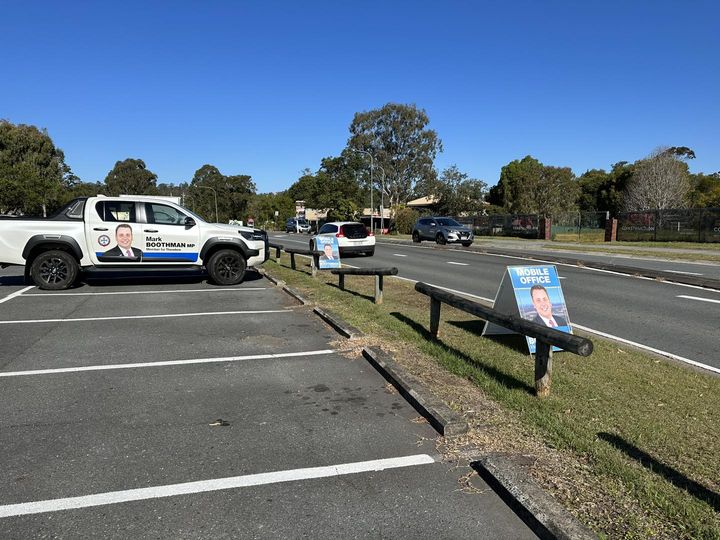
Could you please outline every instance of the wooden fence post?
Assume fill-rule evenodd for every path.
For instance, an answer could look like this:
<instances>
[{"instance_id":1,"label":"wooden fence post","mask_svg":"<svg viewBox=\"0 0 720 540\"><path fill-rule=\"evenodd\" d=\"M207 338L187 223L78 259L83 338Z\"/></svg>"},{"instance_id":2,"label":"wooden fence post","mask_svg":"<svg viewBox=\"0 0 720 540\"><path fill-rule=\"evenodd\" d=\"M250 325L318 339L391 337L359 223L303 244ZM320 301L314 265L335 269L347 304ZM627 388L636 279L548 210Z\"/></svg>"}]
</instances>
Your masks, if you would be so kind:
<instances>
[{"instance_id":1,"label":"wooden fence post","mask_svg":"<svg viewBox=\"0 0 720 540\"><path fill-rule=\"evenodd\" d=\"M383 304L383 275L375 275L375 291L374 304Z\"/></svg>"},{"instance_id":2,"label":"wooden fence post","mask_svg":"<svg viewBox=\"0 0 720 540\"><path fill-rule=\"evenodd\" d=\"M535 385L536 395L541 398L549 396L550 392L552 371L552 346L545 342L538 339L536 342L535 365Z\"/></svg>"},{"instance_id":3,"label":"wooden fence post","mask_svg":"<svg viewBox=\"0 0 720 540\"><path fill-rule=\"evenodd\" d=\"M433 338L437 339L439 332L440 314L441 308L441 304L440 300L431 297L430 314L430 332Z\"/></svg>"},{"instance_id":4,"label":"wooden fence post","mask_svg":"<svg viewBox=\"0 0 720 540\"><path fill-rule=\"evenodd\" d=\"M295 253L291 252L290 254L291 262L291 268L292 270L296 270Z\"/></svg>"}]
</instances>

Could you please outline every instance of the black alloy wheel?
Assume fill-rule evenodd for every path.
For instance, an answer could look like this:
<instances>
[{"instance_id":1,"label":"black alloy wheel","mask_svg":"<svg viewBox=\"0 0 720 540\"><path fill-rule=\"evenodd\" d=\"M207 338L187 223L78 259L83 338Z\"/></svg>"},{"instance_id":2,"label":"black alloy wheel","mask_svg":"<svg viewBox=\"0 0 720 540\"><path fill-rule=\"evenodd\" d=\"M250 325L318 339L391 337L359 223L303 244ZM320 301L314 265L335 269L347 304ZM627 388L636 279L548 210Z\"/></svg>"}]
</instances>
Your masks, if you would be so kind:
<instances>
[{"instance_id":1,"label":"black alloy wheel","mask_svg":"<svg viewBox=\"0 0 720 540\"><path fill-rule=\"evenodd\" d=\"M52 250L40 254L34 260L31 266L30 274L34 282L40 289L51 290L61 290L69 288L77 279L79 271L79 267L74 257L65 251L57 250Z\"/></svg>"},{"instance_id":2,"label":"black alloy wheel","mask_svg":"<svg viewBox=\"0 0 720 540\"><path fill-rule=\"evenodd\" d=\"M420 243L421 241L418 231L413 231L412 236L412 241L416 243Z\"/></svg>"},{"instance_id":3,"label":"black alloy wheel","mask_svg":"<svg viewBox=\"0 0 720 540\"><path fill-rule=\"evenodd\" d=\"M442 233L438 233L436 237L436 243L440 245L442 245L446 244L446 240L443 234Z\"/></svg>"},{"instance_id":4,"label":"black alloy wheel","mask_svg":"<svg viewBox=\"0 0 720 540\"><path fill-rule=\"evenodd\" d=\"M240 252L230 249L223 249L215 253L210 257L207 268L212 281L219 285L234 285L239 284L243 280L246 268L246 261Z\"/></svg>"}]
</instances>

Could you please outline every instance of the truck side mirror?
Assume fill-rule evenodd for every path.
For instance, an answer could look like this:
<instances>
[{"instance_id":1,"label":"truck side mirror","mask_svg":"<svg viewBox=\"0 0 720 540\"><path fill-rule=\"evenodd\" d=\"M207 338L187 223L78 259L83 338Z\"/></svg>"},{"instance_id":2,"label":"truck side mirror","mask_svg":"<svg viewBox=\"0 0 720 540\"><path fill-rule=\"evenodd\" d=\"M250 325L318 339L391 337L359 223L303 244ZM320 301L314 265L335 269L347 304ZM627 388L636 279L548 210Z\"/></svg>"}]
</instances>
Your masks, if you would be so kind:
<instances>
[{"instance_id":1,"label":"truck side mirror","mask_svg":"<svg viewBox=\"0 0 720 540\"><path fill-rule=\"evenodd\" d=\"M184 221L184 224L187 229L194 227L196 225L196 221L191 217L186 217Z\"/></svg>"}]
</instances>

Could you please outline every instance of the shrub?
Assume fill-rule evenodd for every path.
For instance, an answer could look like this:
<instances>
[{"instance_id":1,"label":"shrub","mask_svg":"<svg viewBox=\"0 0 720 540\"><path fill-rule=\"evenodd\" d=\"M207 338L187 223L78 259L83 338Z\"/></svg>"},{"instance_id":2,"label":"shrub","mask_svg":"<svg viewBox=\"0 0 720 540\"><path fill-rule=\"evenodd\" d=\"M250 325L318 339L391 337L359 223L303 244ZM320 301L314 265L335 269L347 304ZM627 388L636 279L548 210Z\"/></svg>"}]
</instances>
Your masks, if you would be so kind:
<instances>
[{"instance_id":1,"label":"shrub","mask_svg":"<svg viewBox=\"0 0 720 540\"><path fill-rule=\"evenodd\" d=\"M407 207L397 208L395 215L395 224L398 234L410 234L414 225L420 214L415 210Z\"/></svg>"}]
</instances>

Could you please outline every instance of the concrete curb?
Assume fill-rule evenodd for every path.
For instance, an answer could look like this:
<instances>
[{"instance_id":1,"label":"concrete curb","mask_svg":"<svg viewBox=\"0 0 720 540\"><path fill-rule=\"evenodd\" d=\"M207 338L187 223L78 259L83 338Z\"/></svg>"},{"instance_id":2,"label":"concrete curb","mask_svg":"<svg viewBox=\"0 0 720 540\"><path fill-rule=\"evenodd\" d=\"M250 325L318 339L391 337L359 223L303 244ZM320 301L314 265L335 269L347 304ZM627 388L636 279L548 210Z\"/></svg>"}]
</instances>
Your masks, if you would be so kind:
<instances>
[{"instance_id":1,"label":"concrete curb","mask_svg":"<svg viewBox=\"0 0 720 540\"><path fill-rule=\"evenodd\" d=\"M429 421L433 428L446 438L456 437L467 433L469 427L466 421L453 411L443 402L425 389L419 381L411 375L389 355L383 352L379 352L368 348L363 348L362 354L388 382L392 384L403 397L407 401L424 417Z\"/></svg>"},{"instance_id":2,"label":"concrete curb","mask_svg":"<svg viewBox=\"0 0 720 540\"><path fill-rule=\"evenodd\" d=\"M622 265L609 264L554 255L523 254L522 250L516 250L492 248L487 248L472 246L468 248L459 248L452 246L444 246L432 245L433 249L469 251L494 255L521 257L531 259L540 259L561 264L611 271L632 276L663 280L668 282L691 285L720 291L720 280L695 276L686 275ZM379 243L406 245L413 245L413 241L399 240L383 240Z\"/></svg>"},{"instance_id":3,"label":"concrete curb","mask_svg":"<svg viewBox=\"0 0 720 540\"><path fill-rule=\"evenodd\" d=\"M364 335L361 331L347 323L338 316L326 310L319 307L316 307L312 310L343 336L349 339L353 339Z\"/></svg>"},{"instance_id":4,"label":"concrete curb","mask_svg":"<svg viewBox=\"0 0 720 540\"><path fill-rule=\"evenodd\" d=\"M582 524L535 482L511 457L500 454L488 454L472 462L471 466L503 499L540 538L563 540L588 540L597 539L596 535Z\"/></svg>"},{"instance_id":5,"label":"concrete curb","mask_svg":"<svg viewBox=\"0 0 720 540\"><path fill-rule=\"evenodd\" d=\"M303 305L307 305L311 303L305 298L297 291L283 284L282 289L285 292L295 299Z\"/></svg>"}]
</instances>

